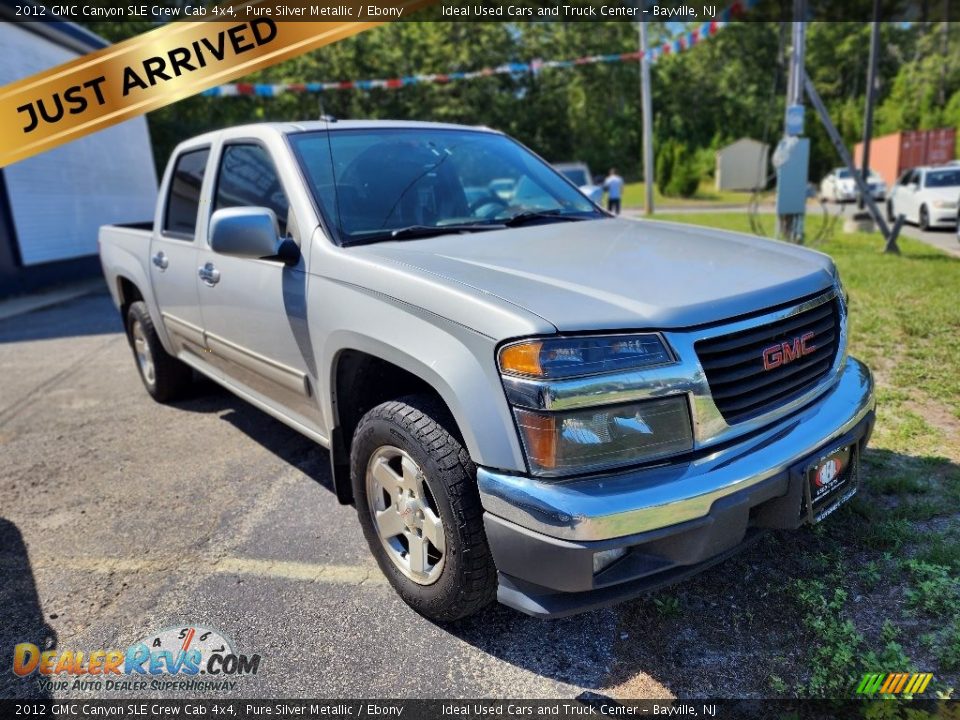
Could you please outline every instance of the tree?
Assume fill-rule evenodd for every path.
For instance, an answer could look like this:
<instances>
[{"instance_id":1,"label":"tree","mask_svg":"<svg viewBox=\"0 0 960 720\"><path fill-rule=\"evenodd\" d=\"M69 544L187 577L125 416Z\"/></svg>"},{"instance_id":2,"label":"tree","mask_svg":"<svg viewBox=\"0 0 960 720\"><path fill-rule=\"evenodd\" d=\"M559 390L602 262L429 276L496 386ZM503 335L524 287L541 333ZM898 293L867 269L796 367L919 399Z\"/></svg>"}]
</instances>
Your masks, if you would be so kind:
<instances>
[{"instance_id":1,"label":"tree","mask_svg":"<svg viewBox=\"0 0 960 720\"><path fill-rule=\"evenodd\" d=\"M257 121L314 119L324 112L340 118L384 118L430 120L488 125L509 133L552 162L582 159L598 172L615 165L628 180L640 177L639 62L618 62L490 76L444 84L414 84L398 89L340 90L317 94L286 93L276 97L191 97L149 114L156 158L163 163L176 142L206 130ZM664 148L682 145L700 177L712 168L712 149L743 136L774 145L782 134L788 35L786 23L754 21L734 23L680 55L664 55L651 69L657 163L672 168L677 151ZM367 79L475 70L505 63L573 59L584 55L628 53L638 50L635 25L625 22L454 23L441 18L428 22L389 23L243 78L244 82L276 83ZM960 83L960 32L940 23L890 24L881 26L880 88L874 134L957 123ZM807 68L847 145L861 138L869 30L865 23L815 22L808 24ZM837 163L836 153L814 114L808 110L806 130L811 139L811 177L816 179ZM93 22L88 27L115 41L155 28L148 22ZM678 23L652 23L649 29L654 45L676 33ZM818 17L827 17L832 8L825 0L813 3ZM658 186L665 186L658 167ZM853 0L868 8L869 0ZM761 9L774 1L762 0Z\"/></svg>"}]
</instances>

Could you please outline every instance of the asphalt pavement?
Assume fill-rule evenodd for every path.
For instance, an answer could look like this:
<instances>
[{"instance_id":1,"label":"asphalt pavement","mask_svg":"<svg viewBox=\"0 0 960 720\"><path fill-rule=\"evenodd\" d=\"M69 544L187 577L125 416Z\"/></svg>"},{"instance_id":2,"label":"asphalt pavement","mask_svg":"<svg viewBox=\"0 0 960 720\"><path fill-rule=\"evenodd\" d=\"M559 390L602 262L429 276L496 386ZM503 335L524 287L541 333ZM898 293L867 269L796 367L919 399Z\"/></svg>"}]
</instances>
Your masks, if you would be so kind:
<instances>
[{"instance_id":1,"label":"asphalt pavement","mask_svg":"<svg viewBox=\"0 0 960 720\"><path fill-rule=\"evenodd\" d=\"M339 505L331 489L327 452L277 421L209 383L199 385L195 398L167 407L153 402L142 388L116 312L105 291L0 321L0 592L0 696L125 697L123 692L64 690L40 692L35 675L21 680L9 672L13 645L24 642L65 650L123 649L152 632L179 625L219 629L238 652L262 656L258 674L237 679L234 697L502 697L569 698L605 686L622 632L615 611L600 611L548 624L497 606L455 627L440 627L418 616L396 597L371 558L352 508ZM647 692L663 698L670 692L651 680Z\"/></svg>"}]
</instances>

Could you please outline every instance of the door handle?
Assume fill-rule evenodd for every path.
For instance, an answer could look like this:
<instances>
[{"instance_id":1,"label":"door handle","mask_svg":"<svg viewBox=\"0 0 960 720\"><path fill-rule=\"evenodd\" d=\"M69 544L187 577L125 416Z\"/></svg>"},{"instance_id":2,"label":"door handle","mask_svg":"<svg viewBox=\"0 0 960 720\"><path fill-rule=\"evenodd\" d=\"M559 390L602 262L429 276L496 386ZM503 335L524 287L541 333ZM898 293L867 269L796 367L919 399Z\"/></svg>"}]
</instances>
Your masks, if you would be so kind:
<instances>
[{"instance_id":1,"label":"door handle","mask_svg":"<svg viewBox=\"0 0 960 720\"><path fill-rule=\"evenodd\" d=\"M207 286L212 287L220 281L220 273L213 264L209 262L198 268L198 274L199 276Z\"/></svg>"},{"instance_id":2,"label":"door handle","mask_svg":"<svg viewBox=\"0 0 960 720\"><path fill-rule=\"evenodd\" d=\"M169 265L169 261L167 257L163 251L158 251L152 258L152 262L161 272L167 269Z\"/></svg>"}]
</instances>

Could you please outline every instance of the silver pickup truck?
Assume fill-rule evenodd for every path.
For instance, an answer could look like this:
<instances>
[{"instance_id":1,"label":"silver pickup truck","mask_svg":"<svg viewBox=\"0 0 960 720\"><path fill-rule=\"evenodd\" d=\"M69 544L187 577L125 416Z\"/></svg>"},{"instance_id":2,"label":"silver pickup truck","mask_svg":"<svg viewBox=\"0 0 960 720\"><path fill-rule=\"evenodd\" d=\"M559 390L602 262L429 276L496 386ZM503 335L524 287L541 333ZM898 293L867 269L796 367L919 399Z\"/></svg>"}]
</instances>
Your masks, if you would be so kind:
<instances>
[{"instance_id":1,"label":"silver pickup truck","mask_svg":"<svg viewBox=\"0 0 960 720\"><path fill-rule=\"evenodd\" d=\"M418 612L442 622L474 614L494 599L534 616L555 617L617 602L683 578L731 554L767 528L793 528L822 519L857 490L859 458L875 422L871 371L847 354L847 300L834 263L821 253L749 236L677 224L610 218L538 156L501 133L482 128L405 122L318 121L237 127L197 137L177 147L166 170L152 225L106 226L100 232L101 262L147 391L160 403L184 396L196 370L328 449L337 498L355 505L370 549L395 590Z\"/></svg>"}]
</instances>

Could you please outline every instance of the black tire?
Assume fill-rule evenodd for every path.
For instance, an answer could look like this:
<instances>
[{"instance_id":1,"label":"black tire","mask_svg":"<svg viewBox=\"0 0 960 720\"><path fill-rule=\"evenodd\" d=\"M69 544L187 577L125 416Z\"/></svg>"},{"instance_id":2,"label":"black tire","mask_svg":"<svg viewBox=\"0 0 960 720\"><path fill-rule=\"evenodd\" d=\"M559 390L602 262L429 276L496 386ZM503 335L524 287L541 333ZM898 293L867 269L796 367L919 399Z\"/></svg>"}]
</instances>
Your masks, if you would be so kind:
<instances>
[{"instance_id":1,"label":"black tire","mask_svg":"<svg viewBox=\"0 0 960 720\"><path fill-rule=\"evenodd\" d=\"M891 223L895 222L896 219L892 202L888 200L886 204L886 209L887 221Z\"/></svg>"},{"instance_id":2,"label":"black tire","mask_svg":"<svg viewBox=\"0 0 960 720\"><path fill-rule=\"evenodd\" d=\"M192 370L186 365L166 352L158 337L147 307L143 301L138 301L131 304L128 309L125 323L128 341L133 352L139 375L147 391L154 400L161 403L166 403L185 396L192 386ZM137 349L137 340L142 338L146 345L152 365L152 372L149 372Z\"/></svg>"},{"instance_id":3,"label":"black tire","mask_svg":"<svg viewBox=\"0 0 960 720\"><path fill-rule=\"evenodd\" d=\"M929 212L926 206L922 205L919 212L919 226L922 231L930 231Z\"/></svg>"},{"instance_id":4,"label":"black tire","mask_svg":"<svg viewBox=\"0 0 960 720\"><path fill-rule=\"evenodd\" d=\"M482 520L482 508L476 484L476 469L455 432L455 426L446 409L439 403L423 396L410 396L376 406L363 416L354 434L351 450L351 476L355 503L364 535L382 571L402 599L419 614L438 622L450 622L475 614L495 599L497 587L496 569L487 543ZM445 545L442 568L432 584L420 584L404 574L388 553L375 525L367 491L367 469L374 454L384 447L400 448L421 468L433 510L441 520Z\"/></svg>"}]
</instances>

